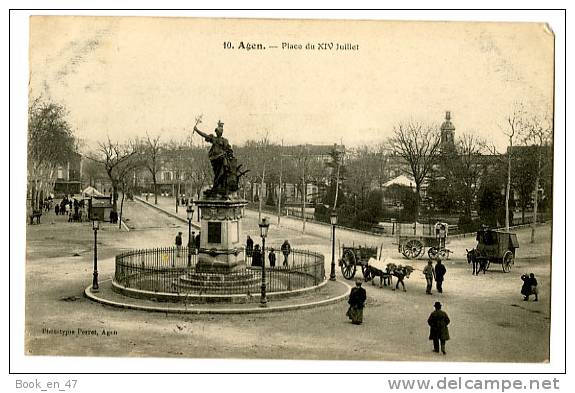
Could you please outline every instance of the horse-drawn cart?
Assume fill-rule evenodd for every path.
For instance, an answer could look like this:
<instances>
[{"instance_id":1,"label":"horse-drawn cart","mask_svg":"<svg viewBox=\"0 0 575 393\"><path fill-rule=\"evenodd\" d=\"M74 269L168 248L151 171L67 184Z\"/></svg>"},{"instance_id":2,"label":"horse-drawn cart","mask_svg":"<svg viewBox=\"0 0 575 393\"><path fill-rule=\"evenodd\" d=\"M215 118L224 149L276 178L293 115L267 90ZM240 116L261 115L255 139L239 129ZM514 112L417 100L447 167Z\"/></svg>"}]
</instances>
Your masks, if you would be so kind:
<instances>
[{"instance_id":1,"label":"horse-drawn cart","mask_svg":"<svg viewBox=\"0 0 575 393\"><path fill-rule=\"evenodd\" d=\"M411 234L398 234L398 250L405 258L414 259L424 254L426 248L428 248L428 257L433 258L440 257L442 260L448 258L451 251L445 248L448 224L444 223L435 223L435 234L423 234L419 235Z\"/></svg>"},{"instance_id":2,"label":"horse-drawn cart","mask_svg":"<svg viewBox=\"0 0 575 393\"><path fill-rule=\"evenodd\" d=\"M428 255L430 258L434 258L438 256L443 259L448 258L450 251L446 249L444 245L440 240L434 236L428 236L424 235L414 236L402 235L398 237L398 252L402 253L405 258L412 259L418 258L420 256L425 253L425 248L428 248Z\"/></svg>"},{"instance_id":3,"label":"horse-drawn cart","mask_svg":"<svg viewBox=\"0 0 575 393\"><path fill-rule=\"evenodd\" d=\"M347 279L352 279L356 272L358 264L361 268L363 274L365 270L368 264L369 259L373 258L377 259L378 253L378 247L356 246L347 246L343 245L341 249L341 256L339 260L339 266L341 267L342 275Z\"/></svg>"},{"instance_id":4,"label":"horse-drawn cart","mask_svg":"<svg viewBox=\"0 0 575 393\"><path fill-rule=\"evenodd\" d=\"M485 271L489 269L491 263L497 263L502 265L503 272L509 272L514 264L515 255L515 251L519 246L516 234L504 231L486 229L478 231L476 236L477 244L476 248L468 252L468 259L470 263L474 263L474 272L481 270ZM475 265L478 264L480 268L476 270Z\"/></svg>"}]
</instances>

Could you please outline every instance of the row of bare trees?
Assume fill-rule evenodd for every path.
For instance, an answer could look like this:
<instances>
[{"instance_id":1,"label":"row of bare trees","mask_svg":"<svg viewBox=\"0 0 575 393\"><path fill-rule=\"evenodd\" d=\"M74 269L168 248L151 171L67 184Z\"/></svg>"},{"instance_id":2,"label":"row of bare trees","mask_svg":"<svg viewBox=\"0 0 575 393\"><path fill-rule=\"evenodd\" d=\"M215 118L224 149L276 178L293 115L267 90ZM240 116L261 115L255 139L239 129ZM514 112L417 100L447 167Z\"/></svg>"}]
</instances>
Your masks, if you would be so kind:
<instances>
[{"instance_id":1,"label":"row of bare trees","mask_svg":"<svg viewBox=\"0 0 575 393\"><path fill-rule=\"evenodd\" d=\"M404 122L395 126L391 137L375 145L361 146L344 155L335 148L330 153L330 160L326 163L318 162L305 145L289 147L270 142L268 135L258 141L250 141L240 149L241 159L251 171L246 180L250 187L259 186L260 209L263 202L263 186L270 187L267 195L273 194L279 181L279 194L282 189L282 182L296 184L300 191L302 212L307 201L306 184L315 182L324 194L315 199L332 209L353 198L353 212L364 209L374 202L368 198L374 189L382 190L384 183L390 179L390 166L403 162L397 167L413 181L415 190L414 219L420 216L422 187L426 185L428 197L435 209L456 207L462 216L471 221L472 211L479 210L481 201L483 210L495 215L497 209L503 208L505 218L503 223L508 228L511 224L511 211L517 197L522 205L523 215L526 206L533 204L533 238L543 176L547 185L546 193L551 192L548 184L552 153L552 124L549 116L528 114L524 111L516 111L506 118L502 131L506 136L508 144L502 151L473 132L462 132L454 142L454 149L442 149L439 127L415 121ZM504 198L501 204L485 193L502 194ZM274 195L278 207L283 202ZM305 231L305 218L302 227Z\"/></svg>"}]
</instances>

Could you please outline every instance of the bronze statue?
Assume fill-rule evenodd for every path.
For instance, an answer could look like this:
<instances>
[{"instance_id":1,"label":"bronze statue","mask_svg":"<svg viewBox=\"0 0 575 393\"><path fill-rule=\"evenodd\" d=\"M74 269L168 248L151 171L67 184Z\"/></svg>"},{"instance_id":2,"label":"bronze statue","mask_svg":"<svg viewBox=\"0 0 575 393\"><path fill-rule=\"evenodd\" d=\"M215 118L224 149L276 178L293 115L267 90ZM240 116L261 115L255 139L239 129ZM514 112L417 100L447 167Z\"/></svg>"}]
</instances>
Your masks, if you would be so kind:
<instances>
[{"instance_id":1,"label":"bronze statue","mask_svg":"<svg viewBox=\"0 0 575 393\"><path fill-rule=\"evenodd\" d=\"M234 156L232 148L227 139L223 137L223 125L225 124L218 120L218 125L215 131L216 135L204 133L197 128L198 120L193 130L204 138L206 142L208 142L212 144L208 154L214 174L214 180L212 189L207 194L211 196L219 195L226 196L230 193L238 190L240 177L244 175L247 171L241 172L241 165L237 165L237 161Z\"/></svg>"}]
</instances>

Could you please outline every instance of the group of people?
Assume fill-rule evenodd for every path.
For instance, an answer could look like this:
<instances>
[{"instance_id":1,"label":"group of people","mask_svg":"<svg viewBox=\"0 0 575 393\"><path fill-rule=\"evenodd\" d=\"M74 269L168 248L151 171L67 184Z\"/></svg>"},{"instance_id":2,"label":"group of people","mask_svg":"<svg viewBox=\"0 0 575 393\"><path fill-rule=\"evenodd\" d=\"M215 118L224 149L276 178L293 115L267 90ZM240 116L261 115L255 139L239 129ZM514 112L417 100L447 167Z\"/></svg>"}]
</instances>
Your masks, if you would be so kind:
<instances>
[{"instance_id":1,"label":"group of people","mask_svg":"<svg viewBox=\"0 0 575 393\"><path fill-rule=\"evenodd\" d=\"M188 246L195 254L195 250L199 249L200 245L200 232L196 235L195 236L195 232L192 232L191 236L188 240ZM182 245L183 245L182 234L182 232L178 232L178 233L175 238L176 253L177 257L180 257Z\"/></svg>"},{"instance_id":2,"label":"group of people","mask_svg":"<svg viewBox=\"0 0 575 393\"><path fill-rule=\"evenodd\" d=\"M432 288L434 279L436 283L436 288L439 293L443 292L442 284L443 286L444 277L447 271L445 266L440 258L436 258L436 264L434 268L433 261L430 257L426 266L423 270L423 273L426 279L426 293L430 295L432 294Z\"/></svg>"},{"instance_id":3,"label":"group of people","mask_svg":"<svg viewBox=\"0 0 575 393\"><path fill-rule=\"evenodd\" d=\"M433 341L433 352L446 354L446 341L450 339L448 327L450 320L447 314L442 309L442 305L439 301L434 303L435 310L429 316L427 322L430 329L429 339ZM362 279L356 279L356 285L351 291L348 300L349 307L346 314L351 320L353 324L360 325L363 321L363 312L367 299L367 295L365 290L362 286ZM426 293L431 294L433 283L435 279L437 291L440 293L444 292L442 286L447 269L440 259L435 260L437 265L433 266L433 261L429 259L423 271L426 281ZM528 301L530 296L534 294L534 301L538 301L538 283L533 272L528 275L524 273L521 277L523 284L520 292L524 296L523 300Z\"/></svg>"},{"instance_id":4,"label":"group of people","mask_svg":"<svg viewBox=\"0 0 575 393\"><path fill-rule=\"evenodd\" d=\"M528 274L530 275L524 274L521 277L523 284L521 288L521 293L524 297L523 300L528 301L530 296L534 294L534 301L538 301L538 296L539 292L538 289L538 282L533 273Z\"/></svg>"},{"instance_id":5,"label":"group of people","mask_svg":"<svg viewBox=\"0 0 575 393\"><path fill-rule=\"evenodd\" d=\"M433 351L437 353L441 350L444 355L446 354L446 341L449 340L449 332L448 327L450 320L446 312L441 310L442 306L440 302L435 302L434 305L435 310L429 315L427 322L430 328L429 339L433 341ZM356 286L352 288L348 300L349 307L346 314L353 324L360 325L363 323L363 312L367 298L366 290L362 286L362 279L356 279Z\"/></svg>"},{"instance_id":6,"label":"group of people","mask_svg":"<svg viewBox=\"0 0 575 393\"><path fill-rule=\"evenodd\" d=\"M427 322L430 328L429 339L433 341L433 351L437 353L441 350L444 355L446 354L446 341L449 340L449 334L448 327L450 320L447 314L441 310L442 306L440 302L435 302L434 306L435 310L429 315ZM356 287L352 288L348 300L349 307L346 314L352 322L352 324L361 325L363 321L363 311L367 298L366 290L362 286L362 280L358 279L356 282Z\"/></svg>"},{"instance_id":7,"label":"group of people","mask_svg":"<svg viewBox=\"0 0 575 393\"><path fill-rule=\"evenodd\" d=\"M68 222L80 222L84 220L85 216L84 207L85 209L85 204L84 200L79 201L74 198L69 198L65 196L60 203L56 203L54 209L56 215L63 215L68 216Z\"/></svg>"},{"instance_id":8,"label":"group of people","mask_svg":"<svg viewBox=\"0 0 575 393\"><path fill-rule=\"evenodd\" d=\"M263 255L261 247L257 244L254 245L253 239L248 235L246 241L246 256L251 258L251 266L263 266L265 256ZM288 258L291 252L291 246L288 240L285 240L281 247L281 251L284 257L282 265L284 267L288 267ZM268 254L269 267L276 267L276 258L275 249L271 247Z\"/></svg>"}]
</instances>

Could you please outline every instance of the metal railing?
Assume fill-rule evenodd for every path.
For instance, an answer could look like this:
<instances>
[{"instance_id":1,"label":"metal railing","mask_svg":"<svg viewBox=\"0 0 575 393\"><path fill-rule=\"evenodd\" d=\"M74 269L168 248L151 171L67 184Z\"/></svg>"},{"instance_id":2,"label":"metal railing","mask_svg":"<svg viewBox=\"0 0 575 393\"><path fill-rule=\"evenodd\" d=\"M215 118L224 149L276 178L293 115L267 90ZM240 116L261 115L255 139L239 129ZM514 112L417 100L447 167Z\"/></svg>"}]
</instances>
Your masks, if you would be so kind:
<instances>
[{"instance_id":1,"label":"metal railing","mask_svg":"<svg viewBox=\"0 0 575 393\"><path fill-rule=\"evenodd\" d=\"M261 283L261 266L251 266L252 256L245 256L246 267L227 274L209 273L202 274L194 272L198 261L197 251L193 248L188 259L188 248L169 247L165 248L131 250L116 256L114 282L127 288L146 291L179 294L218 294L222 295L241 294L259 294ZM292 249L288 257L288 266L283 265L284 257L279 248L272 245L276 250L276 267L270 267L268 257L270 248L266 247L266 254L265 258L266 270L267 292L281 292L302 289L319 285L325 278L324 256L320 253L304 250ZM246 254L242 248L242 255Z\"/></svg>"}]
</instances>

